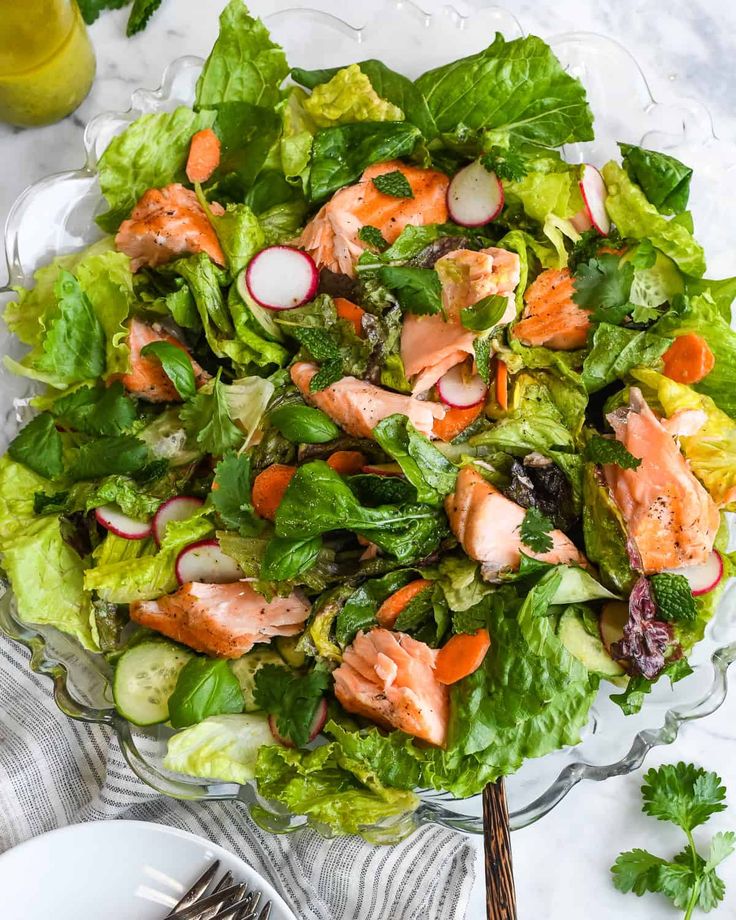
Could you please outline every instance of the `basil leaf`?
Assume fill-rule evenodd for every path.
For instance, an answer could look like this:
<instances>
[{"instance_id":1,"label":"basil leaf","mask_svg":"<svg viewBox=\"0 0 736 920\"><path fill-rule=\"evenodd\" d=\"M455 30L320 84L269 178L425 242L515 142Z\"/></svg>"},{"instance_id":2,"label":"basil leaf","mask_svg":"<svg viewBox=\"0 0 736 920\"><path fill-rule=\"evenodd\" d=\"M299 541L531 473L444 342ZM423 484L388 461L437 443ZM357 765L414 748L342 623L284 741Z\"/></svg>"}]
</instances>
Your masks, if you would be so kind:
<instances>
[{"instance_id":1,"label":"basil leaf","mask_svg":"<svg viewBox=\"0 0 736 920\"><path fill-rule=\"evenodd\" d=\"M283 581L291 579L304 572L312 566L319 555L322 545L322 541L320 537L301 539L284 538L275 536L267 544L259 576L266 581Z\"/></svg>"},{"instance_id":2,"label":"basil leaf","mask_svg":"<svg viewBox=\"0 0 736 920\"><path fill-rule=\"evenodd\" d=\"M190 399L196 394L196 383L192 363L187 353L182 349L170 342L164 341L154 341L144 346L139 354L144 358L150 355L158 358L164 371L173 384L179 395L185 400Z\"/></svg>"},{"instance_id":3,"label":"basil leaf","mask_svg":"<svg viewBox=\"0 0 736 920\"><path fill-rule=\"evenodd\" d=\"M380 282L393 291L403 311L419 315L435 314L442 312L442 302L441 297L442 289L440 280L436 270L401 266L384 266L378 270L377 274Z\"/></svg>"},{"instance_id":4,"label":"basil leaf","mask_svg":"<svg viewBox=\"0 0 736 920\"><path fill-rule=\"evenodd\" d=\"M461 310L460 316L462 325L471 331L482 332L492 329L498 324L510 303L504 295L489 295L472 305Z\"/></svg>"},{"instance_id":5,"label":"basil leaf","mask_svg":"<svg viewBox=\"0 0 736 920\"><path fill-rule=\"evenodd\" d=\"M328 442L338 437L340 433L339 429L325 413L318 409L302 405L287 405L270 412L269 421L284 437L293 442L298 443L319 444Z\"/></svg>"},{"instance_id":6,"label":"basil leaf","mask_svg":"<svg viewBox=\"0 0 736 920\"><path fill-rule=\"evenodd\" d=\"M239 682L226 660L216 660L205 658L194 658L188 662L180 672L176 686L169 700L169 711L170 721L173 727L179 729L198 723L211 716L226 713L239 713L243 711L244 701L242 690Z\"/></svg>"},{"instance_id":7,"label":"basil leaf","mask_svg":"<svg viewBox=\"0 0 736 920\"><path fill-rule=\"evenodd\" d=\"M26 466L39 475L49 479L60 476L63 470L62 449L62 440L51 414L45 412L30 421L9 444L7 452L11 459Z\"/></svg>"}]
</instances>

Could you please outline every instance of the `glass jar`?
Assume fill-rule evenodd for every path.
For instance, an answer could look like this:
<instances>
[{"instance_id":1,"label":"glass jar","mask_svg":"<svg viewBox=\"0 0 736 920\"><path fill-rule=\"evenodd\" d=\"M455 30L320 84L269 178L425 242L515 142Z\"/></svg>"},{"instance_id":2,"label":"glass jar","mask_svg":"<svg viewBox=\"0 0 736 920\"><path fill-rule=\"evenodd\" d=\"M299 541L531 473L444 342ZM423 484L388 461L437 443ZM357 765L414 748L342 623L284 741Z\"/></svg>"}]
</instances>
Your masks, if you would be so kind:
<instances>
[{"instance_id":1,"label":"glass jar","mask_svg":"<svg viewBox=\"0 0 736 920\"><path fill-rule=\"evenodd\" d=\"M23 126L43 125L57 121L75 110L87 95L95 76L95 57L86 29L75 0L0 0L0 120Z\"/></svg>"}]
</instances>

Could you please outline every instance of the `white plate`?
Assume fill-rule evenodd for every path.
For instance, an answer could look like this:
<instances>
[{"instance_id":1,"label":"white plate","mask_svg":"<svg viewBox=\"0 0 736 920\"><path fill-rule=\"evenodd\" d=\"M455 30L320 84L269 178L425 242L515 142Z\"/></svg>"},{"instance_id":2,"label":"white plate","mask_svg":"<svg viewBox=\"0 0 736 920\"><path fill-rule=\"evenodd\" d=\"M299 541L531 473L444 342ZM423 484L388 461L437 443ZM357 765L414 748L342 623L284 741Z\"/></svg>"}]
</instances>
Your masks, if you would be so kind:
<instances>
[{"instance_id":1,"label":"white plate","mask_svg":"<svg viewBox=\"0 0 736 920\"><path fill-rule=\"evenodd\" d=\"M6 920L133 920L162 920L201 873L216 859L220 860L222 872L230 869L237 882L248 882L249 888L262 892L262 905L268 899L272 900L271 920L297 920L273 888L246 863L221 847L195 835L158 824L135 821L115 820L68 826L29 840L0 856L0 916Z\"/></svg>"}]
</instances>

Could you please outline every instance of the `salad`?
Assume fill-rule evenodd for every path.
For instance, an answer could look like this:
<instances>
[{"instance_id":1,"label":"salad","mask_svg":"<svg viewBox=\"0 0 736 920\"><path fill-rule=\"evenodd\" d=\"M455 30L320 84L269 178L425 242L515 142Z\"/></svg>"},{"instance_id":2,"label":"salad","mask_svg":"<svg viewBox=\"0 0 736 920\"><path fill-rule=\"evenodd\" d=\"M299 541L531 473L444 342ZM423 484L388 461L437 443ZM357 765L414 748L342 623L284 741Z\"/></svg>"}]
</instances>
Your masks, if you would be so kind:
<instances>
[{"instance_id":1,"label":"salad","mask_svg":"<svg viewBox=\"0 0 736 920\"><path fill-rule=\"evenodd\" d=\"M601 167L566 162L562 146L593 139L593 119L582 84L565 72L541 38L495 39L484 51L409 80L376 59L315 72L291 68L263 25L233 0L222 13L220 34L198 80L194 105L140 117L111 142L99 162L104 238L82 251L56 257L7 307L4 320L29 351L6 367L41 384L25 423L0 461L0 561L23 622L56 627L110 662L116 708L129 722L169 734L166 768L191 776L257 784L260 794L332 833L356 833L414 810L421 786L469 797L529 759L578 742L602 680L625 713L636 712L655 681L683 679L731 569L724 512L736 508L736 336L729 324L736 279L710 281L687 207L691 169L670 156L622 142L620 158Z\"/></svg>"}]
</instances>

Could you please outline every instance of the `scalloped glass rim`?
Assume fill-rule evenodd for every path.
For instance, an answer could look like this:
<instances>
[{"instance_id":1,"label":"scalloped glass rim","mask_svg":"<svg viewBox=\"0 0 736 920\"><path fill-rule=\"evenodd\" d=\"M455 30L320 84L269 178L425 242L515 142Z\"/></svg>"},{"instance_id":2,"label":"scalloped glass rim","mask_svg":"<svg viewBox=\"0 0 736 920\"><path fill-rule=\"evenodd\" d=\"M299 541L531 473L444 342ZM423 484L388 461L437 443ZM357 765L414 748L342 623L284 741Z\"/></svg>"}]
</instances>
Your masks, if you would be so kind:
<instances>
[{"instance_id":1,"label":"scalloped glass rim","mask_svg":"<svg viewBox=\"0 0 736 920\"><path fill-rule=\"evenodd\" d=\"M607 698L610 686L600 694L580 744L528 762L507 780L512 828L524 827L549 812L582 778L599 781L637 769L652 747L673 742L682 723L705 717L721 705L727 693L726 669L736 658L736 584L728 586L704 639L693 652L694 674L671 689L657 686L638 715L626 718ZM549 41L568 69L584 81L596 116L597 141L567 148L568 160L600 163L616 152L615 141L621 139L669 151L698 166L693 186L693 210L712 265L726 264L728 256L717 228L728 225L725 196L718 197L715 179L736 168L733 146L716 139L708 111L699 103L683 99L664 105L655 102L638 64L619 43L592 33L567 33ZM517 19L503 8L481 5L467 17L448 7L431 17L412 3L390 1L370 10L371 21L359 29L330 14L314 9L285 10L265 18L292 60L306 67L326 66L376 56L410 75L484 47L491 31L500 30L509 38L523 34ZM32 670L52 678L57 706L71 718L111 726L132 769L144 781L165 795L197 800L232 799L245 803L259 823L277 833L297 829L307 821L261 800L252 785L215 783L179 777L161 767L168 731L161 727L141 732L112 710L109 668L101 657L84 652L75 642L52 629L21 624L14 618L12 590L0 583L0 631L30 649ZM7 284L0 292L31 281L34 269L54 254L84 246L99 235L92 220L104 207L95 175L96 162L110 139L141 114L167 110L189 101L203 60L188 55L167 66L160 89L135 91L128 112L101 114L90 121L83 136L87 160L81 169L47 177L24 191L12 207L6 223ZM417 812L367 830L374 842L389 842L430 821L473 833L482 833L480 797L457 801L447 794L424 790ZM28 383L9 378L3 370L2 401L28 394ZM0 334L0 351L16 351L5 329Z\"/></svg>"}]
</instances>

